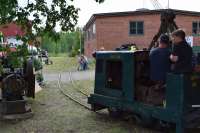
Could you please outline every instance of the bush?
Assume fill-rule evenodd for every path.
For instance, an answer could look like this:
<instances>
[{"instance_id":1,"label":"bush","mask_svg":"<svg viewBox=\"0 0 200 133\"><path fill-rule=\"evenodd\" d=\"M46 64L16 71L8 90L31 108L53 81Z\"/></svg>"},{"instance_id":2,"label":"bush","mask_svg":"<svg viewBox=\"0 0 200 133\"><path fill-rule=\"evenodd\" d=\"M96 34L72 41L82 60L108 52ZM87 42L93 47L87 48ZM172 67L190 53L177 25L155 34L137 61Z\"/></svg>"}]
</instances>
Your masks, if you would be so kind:
<instances>
[{"instance_id":1,"label":"bush","mask_svg":"<svg viewBox=\"0 0 200 133\"><path fill-rule=\"evenodd\" d=\"M35 69L35 71L41 70L43 68L42 63L39 59L34 58L33 61L33 65Z\"/></svg>"},{"instance_id":2,"label":"bush","mask_svg":"<svg viewBox=\"0 0 200 133\"><path fill-rule=\"evenodd\" d=\"M42 83L44 79L42 74L41 73L37 73L36 75L36 79L38 83Z\"/></svg>"}]
</instances>

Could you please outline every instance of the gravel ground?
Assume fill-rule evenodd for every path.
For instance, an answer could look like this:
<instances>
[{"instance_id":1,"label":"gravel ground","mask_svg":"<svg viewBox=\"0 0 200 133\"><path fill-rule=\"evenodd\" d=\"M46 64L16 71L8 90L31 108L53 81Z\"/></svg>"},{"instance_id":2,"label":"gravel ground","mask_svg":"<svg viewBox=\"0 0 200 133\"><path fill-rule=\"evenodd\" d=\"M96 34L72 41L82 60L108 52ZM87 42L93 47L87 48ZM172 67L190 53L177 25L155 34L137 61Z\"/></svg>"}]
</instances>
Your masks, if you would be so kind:
<instances>
[{"instance_id":1,"label":"gravel ground","mask_svg":"<svg viewBox=\"0 0 200 133\"><path fill-rule=\"evenodd\" d=\"M76 71L72 72L72 76L73 80L85 80L92 79L90 80L94 79L94 70L89 70L91 71ZM58 73L45 73L43 74L44 76L44 80L47 82L57 81L58 79ZM62 75L61 77L61 81L64 82L69 82L69 72L62 72L61 75Z\"/></svg>"}]
</instances>

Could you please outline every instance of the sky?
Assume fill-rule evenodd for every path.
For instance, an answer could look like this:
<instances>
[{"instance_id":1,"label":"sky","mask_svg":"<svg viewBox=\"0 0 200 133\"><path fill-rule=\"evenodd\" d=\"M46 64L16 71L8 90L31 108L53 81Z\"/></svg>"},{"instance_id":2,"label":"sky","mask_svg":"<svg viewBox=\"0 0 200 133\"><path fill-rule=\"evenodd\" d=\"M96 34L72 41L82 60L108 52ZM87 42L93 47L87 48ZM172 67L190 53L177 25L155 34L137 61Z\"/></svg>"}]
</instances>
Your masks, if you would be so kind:
<instances>
[{"instance_id":1,"label":"sky","mask_svg":"<svg viewBox=\"0 0 200 133\"><path fill-rule=\"evenodd\" d=\"M96 3L95 0L74 0L74 5L79 8L80 8L79 17L78 26L83 27L87 22L92 15L96 13L118 12L125 11L133 11L137 9L142 8L155 9L152 4L151 1L152 0L105 0L105 2L101 4ZM200 13L200 0L169 0L169 7L173 9L187 10L192 11L199 11ZM161 4L163 8L167 8L168 6L168 0L158 0L160 4Z\"/></svg>"},{"instance_id":2,"label":"sky","mask_svg":"<svg viewBox=\"0 0 200 133\"><path fill-rule=\"evenodd\" d=\"M152 4L151 1L153 0L105 0L105 2L101 4L95 2L95 0L74 0L73 3L76 6L74 7L80 8L79 14L78 25L76 26L82 27L86 24L92 15L96 13L100 13L117 12L129 11L133 11L137 9L142 8L155 9ZM194 11L199 11L200 13L200 0L169 0L169 8L176 9ZM167 8L168 6L168 0L158 0L160 4L161 4L163 8ZM19 0L19 4L23 5L25 0ZM49 2L53 0L45 0ZM68 1L70 0L66 0Z\"/></svg>"}]
</instances>

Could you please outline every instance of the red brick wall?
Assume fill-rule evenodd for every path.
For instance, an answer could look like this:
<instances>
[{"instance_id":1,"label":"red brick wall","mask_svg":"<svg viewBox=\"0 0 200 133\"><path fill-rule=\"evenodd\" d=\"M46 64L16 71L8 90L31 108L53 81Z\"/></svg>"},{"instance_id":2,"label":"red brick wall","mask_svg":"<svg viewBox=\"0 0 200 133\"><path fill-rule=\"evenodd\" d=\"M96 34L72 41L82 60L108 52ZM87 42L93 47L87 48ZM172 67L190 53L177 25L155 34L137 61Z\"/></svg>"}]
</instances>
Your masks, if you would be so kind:
<instances>
[{"instance_id":1,"label":"red brick wall","mask_svg":"<svg viewBox=\"0 0 200 133\"><path fill-rule=\"evenodd\" d=\"M136 43L139 48L141 48L148 47L154 35L158 32L160 25L160 14L157 14L153 15L141 15L114 17L101 17L96 18L95 25L96 23L96 39L94 40L89 41L85 41L85 53L86 55L91 57L91 53L95 50L101 50L99 49L104 46L105 50L114 50L115 48L127 43ZM181 28L185 30L187 35L192 35L192 22L195 21L200 21L200 17L190 16L177 15L176 20L177 25ZM129 22L132 21L144 21L144 35L129 35ZM200 45L200 37L194 37L194 45Z\"/></svg>"},{"instance_id":2,"label":"red brick wall","mask_svg":"<svg viewBox=\"0 0 200 133\"><path fill-rule=\"evenodd\" d=\"M97 45L96 38L90 40L89 41L87 40L84 41L84 54L88 57L92 57L92 53L96 50L97 50Z\"/></svg>"},{"instance_id":3,"label":"red brick wall","mask_svg":"<svg viewBox=\"0 0 200 133\"><path fill-rule=\"evenodd\" d=\"M160 15L144 15L142 16L136 16L118 17L114 17L100 18L96 20L96 26L98 31L97 34L97 46L98 50L101 46L104 46L106 50L113 50L117 47L121 46L122 44L129 43L135 43L141 48L148 45L152 39L155 33L156 34L158 30L158 25L160 25ZM130 35L129 32L129 22L131 21L144 21L144 35ZM154 22L151 20L155 20Z\"/></svg>"}]
</instances>

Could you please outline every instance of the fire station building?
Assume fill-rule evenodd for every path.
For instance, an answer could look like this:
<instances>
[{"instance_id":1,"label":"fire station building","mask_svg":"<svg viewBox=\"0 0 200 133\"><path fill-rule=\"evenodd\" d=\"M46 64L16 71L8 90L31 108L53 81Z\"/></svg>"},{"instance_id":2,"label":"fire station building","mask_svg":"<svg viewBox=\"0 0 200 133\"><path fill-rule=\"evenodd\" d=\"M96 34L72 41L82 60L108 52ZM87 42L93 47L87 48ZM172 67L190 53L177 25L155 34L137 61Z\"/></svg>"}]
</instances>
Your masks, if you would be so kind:
<instances>
[{"instance_id":1,"label":"fire station building","mask_svg":"<svg viewBox=\"0 0 200 133\"><path fill-rule=\"evenodd\" d=\"M95 14L91 17L87 23L84 28L85 38L84 42L85 56L91 57L93 51L98 50L102 47L106 50L113 50L118 47L119 47L123 44L134 43L141 49L144 48L148 48L154 36L158 31L161 23L160 18L161 13L168 9L154 10L150 10L146 9L144 10L139 10L127 12L119 12L107 13ZM175 23L176 21L177 26L185 31L187 35L190 39L192 46L200 46L200 12L177 10L170 9L176 14Z\"/></svg>"}]
</instances>

